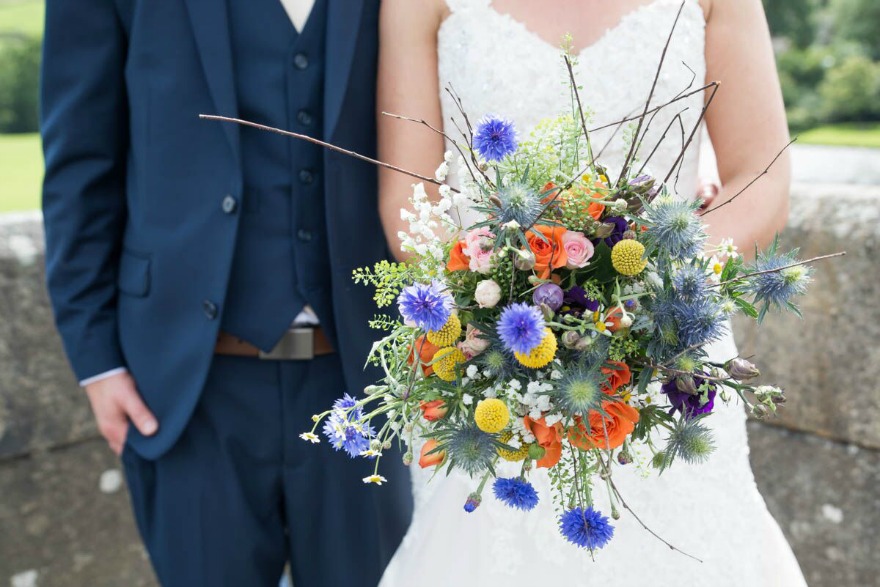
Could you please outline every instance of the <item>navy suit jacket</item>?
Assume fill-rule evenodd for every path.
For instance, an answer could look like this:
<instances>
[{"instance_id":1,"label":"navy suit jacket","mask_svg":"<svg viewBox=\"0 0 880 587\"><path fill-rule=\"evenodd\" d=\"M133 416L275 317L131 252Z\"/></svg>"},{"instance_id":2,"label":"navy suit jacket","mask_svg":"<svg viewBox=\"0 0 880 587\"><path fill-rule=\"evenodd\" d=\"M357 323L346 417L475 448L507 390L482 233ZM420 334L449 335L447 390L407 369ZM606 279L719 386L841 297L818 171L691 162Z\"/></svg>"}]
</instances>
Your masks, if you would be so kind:
<instances>
[{"instance_id":1,"label":"navy suit jacket","mask_svg":"<svg viewBox=\"0 0 880 587\"><path fill-rule=\"evenodd\" d=\"M59 331L77 377L81 380L119 366L127 367L161 426L156 436L145 438L130 426L129 444L144 458L158 458L175 443L196 405L210 366L228 282L239 217L222 204L229 194L240 203L244 199L237 125L199 120L200 112L235 116L237 111L226 7L216 0L48 0L42 78L42 123L46 168L43 199L48 285ZM344 392L359 393L372 377L361 369L375 334L366 326L375 309L368 288L352 284L352 270L388 256L378 214L375 167L327 150L324 163L329 257L325 266L332 276L332 305L338 332L331 333L344 364L348 390L329 390L328 401ZM378 0L328 0L324 137L340 146L374 156Z\"/></svg>"}]
</instances>

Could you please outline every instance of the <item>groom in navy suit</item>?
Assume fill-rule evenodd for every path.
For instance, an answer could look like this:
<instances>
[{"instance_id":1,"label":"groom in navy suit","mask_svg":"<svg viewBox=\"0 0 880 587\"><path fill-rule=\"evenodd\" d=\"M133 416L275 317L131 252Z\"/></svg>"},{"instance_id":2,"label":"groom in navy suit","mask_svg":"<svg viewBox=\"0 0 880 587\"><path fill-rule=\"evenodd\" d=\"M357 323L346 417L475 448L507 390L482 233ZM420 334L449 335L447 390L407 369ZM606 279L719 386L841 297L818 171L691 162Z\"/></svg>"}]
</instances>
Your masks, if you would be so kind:
<instances>
[{"instance_id":1,"label":"groom in navy suit","mask_svg":"<svg viewBox=\"0 0 880 587\"><path fill-rule=\"evenodd\" d=\"M275 584L288 560L296 587L375 585L409 522L410 494L405 469L392 458L385 459L389 485L380 489L363 483L373 465L309 446L296 436L313 425L310 418L346 392L358 394L373 377L361 369L374 336L366 325L374 310L368 289L351 284L352 269L389 257L378 216L375 168L318 147L249 128L199 120L200 112L234 116L315 136L367 155L374 154L378 0L48 0L42 78L42 128L46 161L44 196L48 283L57 321L72 367L89 396L102 434L122 457L138 526L163 586L244 587Z\"/></svg>"}]
</instances>

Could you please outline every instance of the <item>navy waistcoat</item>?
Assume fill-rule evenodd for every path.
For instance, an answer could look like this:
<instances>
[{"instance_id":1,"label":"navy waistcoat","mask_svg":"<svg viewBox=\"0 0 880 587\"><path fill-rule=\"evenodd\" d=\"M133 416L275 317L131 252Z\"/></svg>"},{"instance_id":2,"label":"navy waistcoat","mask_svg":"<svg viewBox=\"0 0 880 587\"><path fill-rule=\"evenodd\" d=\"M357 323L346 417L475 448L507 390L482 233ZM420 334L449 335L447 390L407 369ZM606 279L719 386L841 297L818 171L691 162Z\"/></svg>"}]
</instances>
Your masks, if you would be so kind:
<instances>
[{"instance_id":1,"label":"navy waistcoat","mask_svg":"<svg viewBox=\"0 0 880 587\"><path fill-rule=\"evenodd\" d=\"M306 303L311 304L323 320L329 320L329 291L328 258L323 186L323 154L319 146L244 126L240 133L243 184L241 217L221 328L266 350L271 349ZM323 121L323 100L326 23L326 0L317 0L302 33L297 33L279 0L228 0L230 37L240 118L320 138Z\"/></svg>"}]
</instances>

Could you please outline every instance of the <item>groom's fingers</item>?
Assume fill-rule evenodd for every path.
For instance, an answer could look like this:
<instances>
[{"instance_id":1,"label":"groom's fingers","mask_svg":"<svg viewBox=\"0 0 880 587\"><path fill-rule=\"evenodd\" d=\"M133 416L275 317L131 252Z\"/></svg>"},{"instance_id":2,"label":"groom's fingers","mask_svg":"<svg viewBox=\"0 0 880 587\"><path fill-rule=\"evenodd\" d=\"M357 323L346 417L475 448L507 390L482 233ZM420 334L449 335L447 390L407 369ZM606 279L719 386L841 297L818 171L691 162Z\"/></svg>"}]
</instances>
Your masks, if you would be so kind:
<instances>
[{"instance_id":1,"label":"groom's fingers","mask_svg":"<svg viewBox=\"0 0 880 587\"><path fill-rule=\"evenodd\" d=\"M142 435L149 436L154 435L158 428L158 423L155 417L146 406L137 391L133 388L128 388L123 399L123 407L129 419Z\"/></svg>"}]
</instances>

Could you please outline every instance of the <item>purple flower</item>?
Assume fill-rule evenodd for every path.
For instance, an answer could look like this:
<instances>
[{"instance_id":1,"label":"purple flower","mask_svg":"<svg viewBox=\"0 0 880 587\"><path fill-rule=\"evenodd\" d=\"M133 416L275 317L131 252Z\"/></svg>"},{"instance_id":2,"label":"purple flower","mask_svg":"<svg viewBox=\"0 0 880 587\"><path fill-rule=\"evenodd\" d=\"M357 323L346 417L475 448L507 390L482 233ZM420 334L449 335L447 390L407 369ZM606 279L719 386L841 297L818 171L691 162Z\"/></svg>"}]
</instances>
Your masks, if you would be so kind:
<instances>
[{"instance_id":1,"label":"purple flower","mask_svg":"<svg viewBox=\"0 0 880 587\"><path fill-rule=\"evenodd\" d=\"M564 292L563 307L563 313L573 314L577 316L581 315L585 311L594 312L599 309L599 302L588 297L585 290L579 286L574 286Z\"/></svg>"},{"instance_id":2,"label":"purple flower","mask_svg":"<svg viewBox=\"0 0 880 587\"><path fill-rule=\"evenodd\" d=\"M679 389L679 384L673 379L662 385L662 390L667 396L672 406L671 412L680 411L687 419L698 415L710 413L714 406L714 401L717 391L717 386L710 382L705 393L698 390L707 380L695 374L692 378L694 390L698 393L688 393ZM687 385L687 376L683 376Z\"/></svg>"},{"instance_id":3,"label":"purple flower","mask_svg":"<svg viewBox=\"0 0 880 587\"><path fill-rule=\"evenodd\" d=\"M565 538L577 546L592 550L604 547L612 539L614 532L614 528L609 522L608 518L590 506L586 508L578 507L565 511L559 518L560 531Z\"/></svg>"},{"instance_id":4,"label":"purple flower","mask_svg":"<svg viewBox=\"0 0 880 587\"><path fill-rule=\"evenodd\" d=\"M606 245L611 248L616 244L623 239L623 235L629 228L628 224L625 218L617 216L612 216L604 219L603 223L610 223L614 225L611 235L603 239Z\"/></svg>"},{"instance_id":5,"label":"purple flower","mask_svg":"<svg viewBox=\"0 0 880 587\"><path fill-rule=\"evenodd\" d=\"M524 303L516 303L508 306L503 310L497 323L497 332L505 346L511 351L528 354L541 343L545 335L544 330L546 326L544 318L538 308Z\"/></svg>"},{"instance_id":6,"label":"purple flower","mask_svg":"<svg viewBox=\"0 0 880 587\"><path fill-rule=\"evenodd\" d=\"M557 285L553 283L544 283L536 288L533 294L533 303L539 306L543 303L555 312L563 305L564 294L562 289Z\"/></svg>"},{"instance_id":7,"label":"purple flower","mask_svg":"<svg viewBox=\"0 0 880 587\"><path fill-rule=\"evenodd\" d=\"M487 115L478 123L473 140L473 146L482 158L488 161L500 161L517 150L517 137L515 128L512 122L492 115Z\"/></svg>"},{"instance_id":8,"label":"purple flower","mask_svg":"<svg viewBox=\"0 0 880 587\"><path fill-rule=\"evenodd\" d=\"M517 477L513 478L497 478L493 485L493 489L495 497L510 507L527 511L531 510L538 504L539 498L537 493L533 486L522 477Z\"/></svg>"},{"instance_id":9,"label":"purple flower","mask_svg":"<svg viewBox=\"0 0 880 587\"><path fill-rule=\"evenodd\" d=\"M442 291L442 286L438 281L434 281L429 284L414 284L407 287L403 290L398 298L398 304L400 312L404 319L415 324L420 328L427 331L433 331L440 330L446 323L452 312L452 298Z\"/></svg>"}]
</instances>

